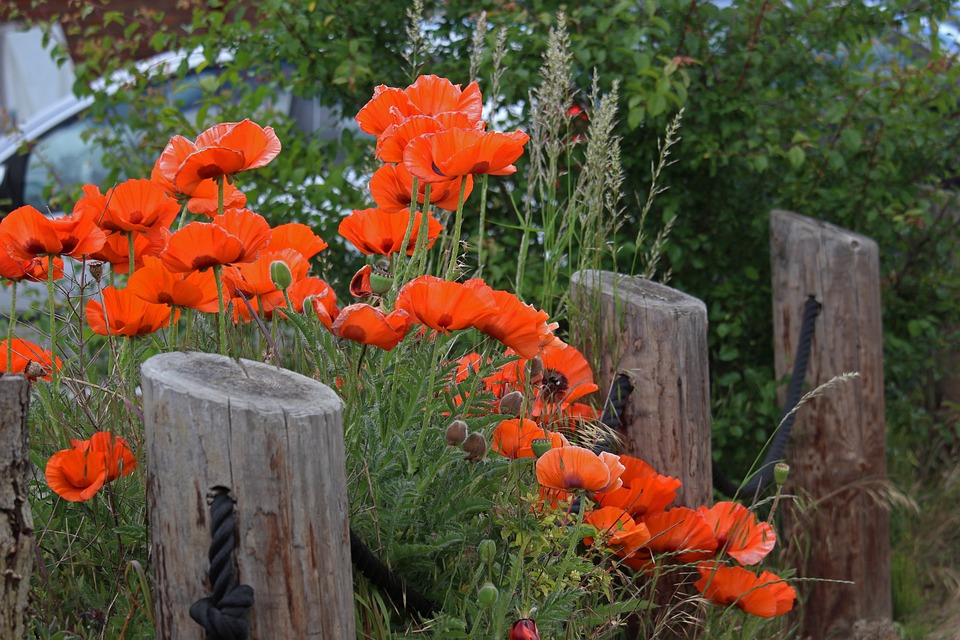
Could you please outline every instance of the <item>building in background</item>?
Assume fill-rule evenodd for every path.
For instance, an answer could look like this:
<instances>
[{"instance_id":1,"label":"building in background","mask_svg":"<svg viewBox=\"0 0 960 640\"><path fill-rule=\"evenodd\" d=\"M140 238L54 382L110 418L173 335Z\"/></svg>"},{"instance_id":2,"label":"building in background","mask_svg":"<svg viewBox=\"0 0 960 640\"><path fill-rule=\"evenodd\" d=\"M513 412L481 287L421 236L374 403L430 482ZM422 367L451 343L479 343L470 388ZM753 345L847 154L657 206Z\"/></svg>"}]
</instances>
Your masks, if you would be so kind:
<instances>
[{"instance_id":1,"label":"building in background","mask_svg":"<svg viewBox=\"0 0 960 640\"><path fill-rule=\"evenodd\" d=\"M72 92L74 77L72 62L68 60L63 64L59 64L52 58L53 41L44 46L42 30L38 28L27 28L17 23L2 23L0 27L0 132L24 122L47 106ZM62 28L55 24L51 31L52 36L62 44L66 42Z\"/></svg>"}]
</instances>

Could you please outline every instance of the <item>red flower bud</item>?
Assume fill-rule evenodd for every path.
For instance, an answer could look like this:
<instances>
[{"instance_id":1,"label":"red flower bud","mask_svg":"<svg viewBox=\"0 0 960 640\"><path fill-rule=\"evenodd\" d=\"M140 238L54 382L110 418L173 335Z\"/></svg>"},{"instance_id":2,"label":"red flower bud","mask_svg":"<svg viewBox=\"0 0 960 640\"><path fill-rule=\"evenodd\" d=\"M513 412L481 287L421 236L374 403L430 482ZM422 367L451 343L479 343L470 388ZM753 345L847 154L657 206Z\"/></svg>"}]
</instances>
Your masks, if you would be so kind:
<instances>
[{"instance_id":1,"label":"red flower bud","mask_svg":"<svg viewBox=\"0 0 960 640\"><path fill-rule=\"evenodd\" d=\"M531 619L521 619L514 623L511 629L509 640L540 640L540 636L535 621Z\"/></svg>"}]
</instances>

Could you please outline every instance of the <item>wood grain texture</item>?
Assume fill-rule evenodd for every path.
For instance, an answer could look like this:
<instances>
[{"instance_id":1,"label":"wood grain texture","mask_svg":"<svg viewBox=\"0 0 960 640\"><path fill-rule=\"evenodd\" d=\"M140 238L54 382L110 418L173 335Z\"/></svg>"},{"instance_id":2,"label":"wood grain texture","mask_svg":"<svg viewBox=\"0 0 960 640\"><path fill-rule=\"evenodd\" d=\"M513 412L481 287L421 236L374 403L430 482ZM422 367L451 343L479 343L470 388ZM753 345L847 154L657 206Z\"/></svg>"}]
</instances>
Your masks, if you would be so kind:
<instances>
[{"instance_id":1,"label":"wood grain texture","mask_svg":"<svg viewBox=\"0 0 960 640\"><path fill-rule=\"evenodd\" d=\"M599 362L598 383L604 394L616 373L627 373L634 387L621 422L625 453L644 459L660 473L679 478L683 483L677 495L677 504L692 507L712 504L711 446L706 308L702 301L652 281L606 272L587 271L574 274L571 281L571 295L575 306L590 313L579 316L574 324L574 339L591 362Z\"/></svg>"},{"instance_id":2,"label":"wood grain texture","mask_svg":"<svg viewBox=\"0 0 960 640\"><path fill-rule=\"evenodd\" d=\"M209 594L207 553L210 543L208 496L217 487L228 488L236 502L238 548L236 554L239 582L253 586L256 601L251 612L251 638L290 638L338 640L355 637L348 523L348 511L341 401L331 389L306 377L260 363L200 353L171 353L155 356L143 364L142 374L149 503L156 587L155 596L158 640L203 639L203 631L189 616L190 603Z\"/></svg>"},{"instance_id":3,"label":"wood grain texture","mask_svg":"<svg viewBox=\"0 0 960 640\"><path fill-rule=\"evenodd\" d=\"M784 211L771 213L771 250L776 371L778 379L790 373L799 335L803 305L811 294L823 305L814 338L807 379L810 390L845 372L859 372L860 377L839 385L799 409L788 454L792 477L788 490L812 500L807 512L787 504L784 514L786 538L805 577L853 581L852 585L822 582L804 583L809 595L803 610L804 635L816 638L849 638L855 622L890 620L892 612L888 518L885 497L887 483L885 441L879 254L876 243L860 234ZM809 545L808 558L803 559L805 545Z\"/></svg>"},{"instance_id":4,"label":"wood grain texture","mask_svg":"<svg viewBox=\"0 0 960 640\"><path fill-rule=\"evenodd\" d=\"M34 554L34 533L32 515L27 496L27 477L31 466L28 455L28 419L30 384L22 375L1 375L0 380L0 559L3 573L0 577L0 638L15 640L26 637L24 616L28 601L29 586Z\"/></svg>"}]
</instances>

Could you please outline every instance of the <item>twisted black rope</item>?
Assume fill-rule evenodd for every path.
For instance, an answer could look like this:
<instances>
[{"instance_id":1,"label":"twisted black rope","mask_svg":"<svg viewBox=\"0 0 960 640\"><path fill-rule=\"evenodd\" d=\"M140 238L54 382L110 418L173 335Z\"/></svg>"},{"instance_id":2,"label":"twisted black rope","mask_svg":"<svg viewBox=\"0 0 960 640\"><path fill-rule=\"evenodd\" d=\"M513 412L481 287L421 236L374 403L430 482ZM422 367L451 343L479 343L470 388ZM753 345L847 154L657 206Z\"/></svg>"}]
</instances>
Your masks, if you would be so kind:
<instances>
[{"instance_id":1,"label":"twisted black rope","mask_svg":"<svg viewBox=\"0 0 960 640\"><path fill-rule=\"evenodd\" d=\"M766 455L757 472L748 480L742 483L734 482L722 473L716 465L713 466L713 475L714 487L722 493L729 496L744 495L754 495L773 481L775 464L783 459L796 416L795 408L801 398L809 360L816 319L821 309L820 303L812 295L807 298L803 312L800 333L791 381L788 387L779 427L774 436Z\"/></svg>"},{"instance_id":2,"label":"twisted black rope","mask_svg":"<svg viewBox=\"0 0 960 640\"><path fill-rule=\"evenodd\" d=\"M351 552L351 558L354 565L362 574L390 598L397 607L405 609L423 618L431 617L439 611L438 605L404 583L384 565L379 560L366 546L351 528L350 532Z\"/></svg>"},{"instance_id":3,"label":"twisted black rope","mask_svg":"<svg viewBox=\"0 0 960 640\"><path fill-rule=\"evenodd\" d=\"M795 407L800 400L809 360L816 319L822 307L813 296L809 296L804 306L800 334L793 372L780 422L781 426L777 431L759 470L745 483L734 483L714 465L713 470L714 487L722 493L729 496L753 494L772 482L775 463L783 459L796 416ZM619 374L614 380L604 406L600 422L613 430L620 426L625 404L633 388L626 374ZM594 452L611 451L616 447L613 437L600 441L594 448Z\"/></svg>"},{"instance_id":4,"label":"twisted black rope","mask_svg":"<svg viewBox=\"0 0 960 640\"><path fill-rule=\"evenodd\" d=\"M220 488L214 497L210 508L212 540L208 555L210 567L209 574L213 595L194 602L189 611L192 618L206 630L206 640L247 640L249 633L249 623L246 616L254 601L254 591L249 585L237 585L234 575L233 551L236 545L234 502L229 496L226 489Z\"/></svg>"}]
</instances>

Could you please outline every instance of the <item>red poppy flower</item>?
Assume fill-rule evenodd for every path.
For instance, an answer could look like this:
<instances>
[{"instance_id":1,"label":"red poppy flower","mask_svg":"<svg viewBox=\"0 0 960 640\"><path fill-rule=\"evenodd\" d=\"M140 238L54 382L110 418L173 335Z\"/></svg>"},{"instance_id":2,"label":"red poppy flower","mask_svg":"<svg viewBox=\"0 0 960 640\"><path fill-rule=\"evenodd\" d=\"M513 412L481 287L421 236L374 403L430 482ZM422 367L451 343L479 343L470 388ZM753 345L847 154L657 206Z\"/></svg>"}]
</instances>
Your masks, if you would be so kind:
<instances>
[{"instance_id":1,"label":"red poppy flower","mask_svg":"<svg viewBox=\"0 0 960 640\"><path fill-rule=\"evenodd\" d=\"M370 181L371 194L378 207L388 212L409 211L413 186L413 177L403 164L396 165L385 164L376 171ZM431 185L430 203L439 208L452 211L456 210L458 205L462 179L467 181L464 193L465 201L472 191L473 183L472 175L464 178L456 178L442 182L436 182ZM423 204L425 195L426 184L421 181L418 185L417 203Z\"/></svg>"},{"instance_id":2,"label":"red poppy flower","mask_svg":"<svg viewBox=\"0 0 960 640\"><path fill-rule=\"evenodd\" d=\"M612 469L608 462L588 449L576 446L566 446L566 447L552 448L537 460L536 467L537 479L540 485L549 489L568 491L580 489L592 492L599 492L614 484L618 478L611 478Z\"/></svg>"},{"instance_id":3,"label":"red poppy flower","mask_svg":"<svg viewBox=\"0 0 960 640\"><path fill-rule=\"evenodd\" d=\"M248 209L227 209L224 213L213 218L213 224L220 226L241 241L242 249L240 256L233 262L252 262L271 240L272 231L266 220L260 215Z\"/></svg>"},{"instance_id":4,"label":"red poppy flower","mask_svg":"<svg viewBox=\"0 0 960 640\"><path fill-rule=\"evenodd\" d=\"M303 305L310 303L319 320L328 330L332 330L333 323L339 316L340 310L336 305L336 297L332 289L327 290L310 296L304 299Z\"/></svg>"},{"instance_id":5,"label":"red poppy flower","mask_svg":"<svg viewBox=\"0 0 960 640\"><path fill-rule=\"evenodd\" d=\"M281 251L265 251L260 253L257 259L252 262L242 263L230 266L224 269L224 283L230 288L231 296L241 294L248 298L267 294L278 290L271 276L271 264L278 261L286 264L291 273L294 282L305 277L309 269L309 264L301 254L292 248L288 248ZM281 294L281 305L283 299Z\"/></svg>"},{"instance_id":6,"label":"red poppy flower","mask_svg":"<svg viewBox=\"0 0 960 640\"><path fill-rule=\"evenodd\" d=\"M719 549L734 558L743 565L752 565L758 563L772 551L776 542L776 533L767 522L757 522L755 515L742 504L734 502L718 502L712 507L701 506L698 511L704 518L716 537Z\"/></svg>"},{"instance_id":7,"label":"red poppy flower","mask_svg":"<svg viewBox=\"0 0 960 640\"><path fill-rule=\"evenodd\" d=\"M123 437L115 436L109 432L98 432L93 434L89 440L71 440L71 445L76 449L85 452L89 455L102 455L107 471L107 483L123 475L131 475L137 466L137 459L130 449L128 442Z\"/></svg>"},{"instance_id":8,"label":"red poppy flower","mask_svg":"<svg viewBox=\"0 0 960 640\"><path fill-rule=\"evenodd\" d=\"M734 605L748 613L759 617L770 618L792 611L796 597L796 591L778 576L768 571L762 572L759 576L746 569L739 567L729 567L714 563L707 562L697 565L701 577L694 585L708 600L721 605Z\"/></svg>"},{"instance_id":9,"label":"red poppy flower","mask_svg":"<svg viewBox=\"0 0 960 640\"><path fill-rule=\"evenodd\" d=\"M512 625L510 633L509 640L540 640L540 635L538 629L534 620L530 619L522 619L517 621Z\"/></svg>"},{"instance_id":10,"label":"red poppy flower","mask_svg":"<svg viewBox=\"0 0 960 640\"><path fill-rule=\"evenodd\" d=\"M553 338L552 325L548 324L549 316L545 311L538 311L533 306L523 303L513 294L507 291L493 290L481 280L473 279L466 282L466 286L490 291L499 309L497 314L485 318L475 323L476 328L510 348L526 360L536 357L541 347L550 343Z\"/></svg>"},{"instance_id":11,"label":"red poppy flower","mask_svg":"<svg viewBox=\"0 0 960 640\"><path fill-rule=\"evenodd\" d=\"M684 507L677 507L667 511L647 514L641 520L648 528L652 537L650 541L644 548L651 552L675 554L675 558L682 563L693 562L710 557L716 552L717 542L703 517L695 511ZM637 567L628 561L628 566Z\"/></svg>"},{"instance_id":12,"label":"red poppy flower","mask_svg":"<svg viewBox=\"0 0 960 640\"><path fill-rule=\"evenodd\" d=\"M411 140L428 133L435 133L453 128L460 128L467 129L474 128L483 129L483 123L473 123L465 112L449 112L434 116L412 116L397 124L388 126L378 138L376 150L376 157L385 162L394 163L402 163L404 150Z\"/></svg>"},{"instance_id":13,"label":"red poppy flower","mask_svg":"<svg viewBox=\"0 0 960 640\"><path fill-rule=\"evenodd\" d=\"M93 217L84 214L53 219L47 217L33 207L28 205L14 210L0 221L0 236L7 247L11 256L25 261L44 255L66 255L77 257L95 252L100 249L105 241L105 235L97 226Z\"/></svg>"},{"instance_id":14,"label":"red poppy flower","mask_svg":"<svg viewBox=\"0 0 960 640\"><path fill-rule=\"evenodd\" d=\"M243 171L263 167L279 154L282 145L271 127L261 127L248 119L237 123L223 123L215 125L198 136L196 143L197 150L186 156L177 169L173 180L175 187L184 193L191 193L195 187L205 180L225 177ZM165 172L165 167L161 163L161 170Z\"/></svg>"},{"instance_id":15,"label":"red poppy flower","mask_svg":"<svg viewBox=\"0 0 960 640\"><path fill-rule=\"evenodd\" d=\"M159 256L166 268L173 272L181 273L204 270L217 265L224 265L238 262L244 254L244 248L241 240L219 225L212 223L193 222L175 232L169 239L167 246Z\"/></svg>"},{"instance_id":16,"label":"red poppy flower","mask_svg":"<svg viewBox=\"0 0 960 640\"><path fill-rule=\"evenodd\" d=\"M559 433L546 431L531 420L527 419L516 418L502 421L494 430L492 441L492 449L504 456L515 459L535 458L532 447L533 441L537 439L549 439L553 448L565 447L569 445L565 437Z\"/></svg>"},{"instance_id":17,"label":"red poppy flower","mask_svg":"<svg viewBox=\"0 0 960 640\"><path fill-rule=\"evenodd\" d=\"M411 174L428 183L441 182L462 176L479 174L500 175L509 175L517 171L514 162L523 154L523 147L529 139L528 135L519 130L511 133L488 132L471 129L450 129L445 131L422 135L410 141L403 151L403 162Z\"/></svg>"},{"instance_id":18,"label":"red poppy flower","mask_svg":"<svg viewBox=\"0 0 960 640\"><path fill-rule=\"evenodd\" d=\"M443 332L465 329L497 313L498 309L490 292L468 287L460 283L445 281L432 276L420 276L402 287L397 297L395 308L408 311L413 321Z\"/></svg>"},{"instance_id":19,"label":"red poppy flower","mask_svg":"<svg viewBox=\"0 0 960 640\"><path fill-rule=\"evenodd\" d=\"M433 116L449 112L463 112L472 123L479 122L482 116L482 97L477 83L472 83L461 92L460 85L454 85L447 79L432 75L420 76L413 84L402 90L381 85L376 87L373 98L357 113L356 119L361 129L365 132L379 137L389 126L397 124L412 116L418 115Z\"/></svg>"},{"instance_id":20,"label":"red poppy flower","mask_svg":"<svg viewBox=\"0 0 960 640\"><path fill-rule=\"evenodd\" d=\"M174 136L170 141L154 165L150 179L164 189L168 195L181 199L187 198L187 210L193 213L212 217L218 214L218 186L213 179L202 180L188 195L181 192L174 183L177 169L189 154L197 150L196 145L182 136ZM226 183L224 187L224 208L243 208L246 204L246 196L232 184Z\"/></svg>"},{"instance_id":21,"label":"red poppy flower","mask_svg":"<svg viewBox=\"0 0 960 640\"><path fill-rule=\"evenodd\" d=\"M593 497L602 507L613 506L623 509L636 518L649 513L661 512L675 499L676 491L682 484L680 480L659 474L643 460L621 454L620 461L626 468L621 477L624 486L617 490Z\"/></svg>"},{"instance_id":22,"label":"red poppy flower","mask_svg":"<svg viewBox=\"0 0 960 640\"><path fill-rule=\"evenodd\" d=\"M398 310L386 315L376 308L366 304L360 303L344 307L332 324L331 332L340 337L364 344L373 345L385 350L392 350L405 336L410 325L410 318L406 311Z\"/></svg>"},{"instance_id":23,"label":"red poppy flower","mask_svg":"<svg viewBox=\"0 0 960 640\"><path fill-rule=\"evenodd\" d=\"M7 373L27 373L27 365L32 362L38 364L43 369L44 375L40 376L43 380L51 380L50 374L54 359L51 352L29 341L14 337L10 343L6 340L0 341L0 371ZM61 359L55 358L56 366L58 372L62 366ZM10 362L6 361L10 350L12 357Z\"/></svg>"},{"instance_id":24,"label":"red poppy flower","mask_svg":"<svg viewBox=\"0 0 960 640\"><path fill-rule=\"evenodd\" d=\"M106 466L104 456L91 454L76 448L72 448L55 453L48 461L45 470L45 476L48 484L55 493L64 499L73 502L81 502L89 499L106 483L108 470Z\"/></svg>"},{"instance_id":25,"label":"red poppy flower","mask_svg":"<svg viewBox=\"0 0 960 640\"><path fill-rule=\"evenodd\" d=\"M9 246L4 239L4 235L0 234L0 277L12 281L46 282L48 278L48 271L49 261L44 257L38 257L27 260L16 258L9 254L6 248ZM64 277L63 268L63 259L59 257L54 257L54 280Z\"/></svg>"},{"instance_id":26,"label":"red poppy flower","mask_svg":"<svg viewBox=\"0 0 960 640\"><path fill-rule=\"evenodd\" d=\"M171 306L164 304L155 304L147 302L127 289L118 290L113 287L108 287L102 290L103 303L93 299L89 300L86 306L87 321L94 333L101 335L118 335L130 337L152 333L170 324ZM179 309L174 315L174 322L179 318Z\"/></svg>"},{"instance_id":27,"label":"red poppy flower","mask_svg":"<svg viewBox=\"0 0 960 640\"><path fill-rule=\"evenodd\" d=\"M107 235L106 242L97 252L90 254L90 258L110 263L114 273L129 273L129 235L119 232L115 232ZM159 257L166 247L171 234L168 228L162 227L154 227L149 232L134 234L134 265L136 270L143 266L145 258L149 256Z\"/></svg>"},{"instance_id":28,"label":"red poppy flower","mask_svg":"<svg viewBox=\"0 0 960 640\"><path fill-rule=\"evenodd\" d=\"M320 298L329 316L334 317L340 312L336 306L336 294L328 283L316 277L306 277L295 281L287 291L295 312L304 313L304 302L311 298Z\"/></svg>"},{"instance_id":29,"label":"red poppy flower","mask_svg":"<svg viewBox=\"0 0 960 640\"><path fill-rule=\"evenodd\" d=\"M349 241L362 253L369 255L375 254L388 256L400 251L409 221L409 212L405 210L395 213L376 208L355 210L341 221L338 230L341 235ZM444 227L430 215L428 216L427 248L432 247ZM406 249L408 256L413 254L423 214L418 210L415 214L414 223Z\"/></svg>"},{"instance_id":30,"label":"red poppy flower","mask_svg":"<svg viewBox=\"0 0 960 640\"><path fill-rule=\"evenodd\" d=\"M373 291L370 277L374 268L370 265L363 265L352 278L349 287L349 291L352 296L360 299L364 299L373 295Z\"/></svg>"},{"instance_id":31,"label":"red poppy flower","mask_svg":"<svg viewBox=\"0 0 960 640\"><path fill-rule=\"evenodd\" d=\"M147 302L196 309L203 312L212 313L217 312L219 308L215 276L211 270L175 273L166 268L158 257L148 256L143 259L143 264L128 280L127 290Z\"/></svg>"},{"instance_id":32,"label":"red poppy flower","mask_svg":"<svg viewBox=\"0 0 960 640\"><path fill-rule=\"evenodd\" d=\"M540 394L539 398L549 404L569 404L590 393L597 391L598 387L593 381L593 374L588 362L578 350L571 346L558 347L551 343L541 349L539 356L543 364L542 378L537 384Z\"/></svg>"},{"instance_id":33,"label":"red poppy flower","mask_svg":"<svg viewBox=\"0 0 960 640\"><path fill-rule=\"evenodd\" d=\"M607 507L592 511L585 516L584 521L594 527L607 546L613 548L617 555L625 558L632 556L651 539L650 530L642 523L637 523L627 514L620 509L613 507ZM592 545L595 539L591 536L584 538L584 544Z\"/></svg>"},{"instance_id":34,"label":"red poppy flower","mask_svg":"<svg viewBox=\"0 0 960 640\"><path fill-rule=\"evenodd\" d=\"M328 244L307 225L299 223L287 223L273 228L270 235L269 247L270 251L279 251L289 248L295 250L308 260L327 248Z\"/></svg>"},{"instance_id":35,"label":"red poppy flower","mask_svg":"<svg viewBox=\"0 0 960 640\"><path fill-rule=\"evenodd\" d=\"M157 226L169 227L180 211L180 207L176 200L172 198L156 183L146 179L127 180L106 193L107 204L99 223L101 228L107 231L136 232L144 233Z\"/></svg>"}]
</instances>

